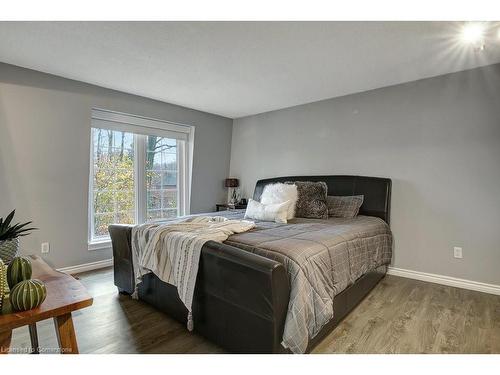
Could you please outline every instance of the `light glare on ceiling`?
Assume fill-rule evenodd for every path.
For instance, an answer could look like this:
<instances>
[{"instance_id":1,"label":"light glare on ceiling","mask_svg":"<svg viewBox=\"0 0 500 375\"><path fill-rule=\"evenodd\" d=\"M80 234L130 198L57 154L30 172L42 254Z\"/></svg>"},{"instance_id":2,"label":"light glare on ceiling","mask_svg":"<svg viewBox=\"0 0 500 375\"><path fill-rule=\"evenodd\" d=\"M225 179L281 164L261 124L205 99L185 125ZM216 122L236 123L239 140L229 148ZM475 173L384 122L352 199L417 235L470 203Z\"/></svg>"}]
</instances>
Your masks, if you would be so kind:
<instances>
[{"instance_id":1,"label":"light glare on ceiling","mask_svg":"<svg viewBox=\"0 0 500 375\"><path fill-rule=\"evenodd\" d=\"M483 24L479 23L467 23L463 28L462 33L462 37L463 41L469 43L474 44L482 42L484 36L485 30L485 28Z\"/></svg>"}]
</instances>

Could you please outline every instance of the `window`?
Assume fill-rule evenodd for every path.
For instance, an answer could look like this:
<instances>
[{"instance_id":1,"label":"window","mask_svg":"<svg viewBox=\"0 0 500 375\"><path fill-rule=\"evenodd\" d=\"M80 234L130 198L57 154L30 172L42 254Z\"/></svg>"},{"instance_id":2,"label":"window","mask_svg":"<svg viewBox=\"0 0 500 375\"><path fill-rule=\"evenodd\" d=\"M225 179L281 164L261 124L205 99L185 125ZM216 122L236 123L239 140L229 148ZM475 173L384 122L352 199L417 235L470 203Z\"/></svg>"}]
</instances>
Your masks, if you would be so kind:
<instances>
[{"instance_id":1,"label":"window","mask_svg":"<svg viewBox=\"0 0 500 375\"><path fill-rule=\"evenodd\" d=\"M94 109L92 113L91 146L91 165L89 189L89 250L109 246L108 226L113 223L126 224L134 224L180 216L189 213L190 179L191 159L194 131L194 127L176 124L108 111Z\"/></svg>"},{"instance_id":2,"label":"window","mask_svg":"<svg viewBox=\"0 0 500 375\"><path fill-rule=\"evenodd\" d=\"M108 239L108 225L113 223L132 224L136 223L135 190L134 165L135 154L134 147L134 134L126 132L92 128L93 146L93 166L91 199L92 205L91 216L93 216L92 225L92 240Z\"/></svg>"},{"instance_id":3,"label":"window","mask_svg":"<svg viewBox=\"0 0 500 375\"><path fill-rule=\"evenodd\" d=\"M179 215L178 203L178 196L177 175L178 171L177 154L177 140L153 136L147 136L146 163L146 177L147 199L146 218L150 220L175 217Z\"/></svg>"}]
</instances>

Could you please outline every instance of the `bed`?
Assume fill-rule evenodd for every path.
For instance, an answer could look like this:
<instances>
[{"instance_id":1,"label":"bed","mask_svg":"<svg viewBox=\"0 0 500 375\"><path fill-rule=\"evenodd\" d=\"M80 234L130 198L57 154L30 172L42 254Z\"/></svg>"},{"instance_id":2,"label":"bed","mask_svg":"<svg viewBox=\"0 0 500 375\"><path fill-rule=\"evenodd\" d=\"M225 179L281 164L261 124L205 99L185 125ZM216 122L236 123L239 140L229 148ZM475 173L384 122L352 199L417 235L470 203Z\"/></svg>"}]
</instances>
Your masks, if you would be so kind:
<instances>
[{"instance_id":1,"label":"bed","mask_svg":"<svg viewBox=\"0 0 500 375\"><path fill-rule=\"evenodd\" d=\"M392 255L392 238L389 227L391 179L359 176L290 176L257 181L253 197L258 201L265 184L288 181L323 181L327 183L329 195L365 195L359 216L354 219L295 219L286 224L259 222L254 230L229 237L224 243L207 242L202 249L193 305L194 330L229 351L239 353L308 352L345 317L384 276ZM176 289L151 273L146 275L138 288L139 298L181 322L186 323L186 309L179 298ZM115 284L122 293L133 293L134 281L131 251L131 226L113 225L109 228L113 246ZM244 212L237 210L215 214L236 218L241 218ZM304 337L304 329L308 330L305 342Z\"/></svg>"}]
</instances>

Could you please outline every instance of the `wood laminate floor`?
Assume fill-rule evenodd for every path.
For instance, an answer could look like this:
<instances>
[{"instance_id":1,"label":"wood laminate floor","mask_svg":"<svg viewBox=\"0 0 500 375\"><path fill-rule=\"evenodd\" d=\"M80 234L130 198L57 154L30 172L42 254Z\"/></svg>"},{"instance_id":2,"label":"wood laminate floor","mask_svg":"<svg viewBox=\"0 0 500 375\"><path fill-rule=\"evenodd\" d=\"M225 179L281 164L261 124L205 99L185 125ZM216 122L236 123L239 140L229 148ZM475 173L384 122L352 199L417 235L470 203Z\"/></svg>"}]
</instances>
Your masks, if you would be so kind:
<instances>
[{"instance_id":1,"label":"wood laminate floor","mask_svg":"<svg viewBox=\"0 0 500 375\"><path fill-rule=\"evenodd\" d=\"M386 276L366 298L314 349L312 353L500 353L500 296L493 295L391 276ZM78 275L94 298L94 306L73 313L80 353L224 353L222 349L196 334L189 333L184 326L144 303L119 294L113 284L112 269L104 269ZM39 340L41 348L55 348L57 342L52 319L38 323ZM29 336L27 326L13 331L12 347L29 348Z\"/></svg>"}]
</instances>

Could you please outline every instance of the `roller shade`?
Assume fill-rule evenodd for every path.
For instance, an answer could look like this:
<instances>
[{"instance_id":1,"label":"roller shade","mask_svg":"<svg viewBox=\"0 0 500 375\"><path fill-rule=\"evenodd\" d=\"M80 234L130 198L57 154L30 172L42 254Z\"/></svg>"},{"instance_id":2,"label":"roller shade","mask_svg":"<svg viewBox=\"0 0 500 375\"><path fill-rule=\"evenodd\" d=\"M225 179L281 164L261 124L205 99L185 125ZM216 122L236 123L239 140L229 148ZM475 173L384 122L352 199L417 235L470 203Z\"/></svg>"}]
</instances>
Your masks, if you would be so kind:
<instances>
[{"instance_id":1,"label":"roller shade","mask_svg":"<svg viewBox=\"0 0 500 375\"><path fill-rule=\"evenodd\" d=\"M159 120L142 117L104 110L98 109L92 109L92 127L104 129L122 131L144 135L151 135L187 141L192 131L192 126L180 124Z\"/></svg>"}]
</instances>

